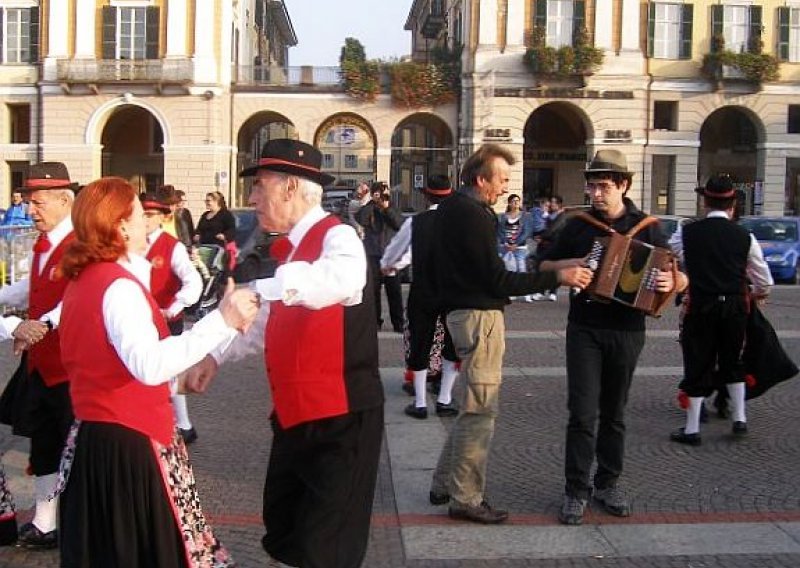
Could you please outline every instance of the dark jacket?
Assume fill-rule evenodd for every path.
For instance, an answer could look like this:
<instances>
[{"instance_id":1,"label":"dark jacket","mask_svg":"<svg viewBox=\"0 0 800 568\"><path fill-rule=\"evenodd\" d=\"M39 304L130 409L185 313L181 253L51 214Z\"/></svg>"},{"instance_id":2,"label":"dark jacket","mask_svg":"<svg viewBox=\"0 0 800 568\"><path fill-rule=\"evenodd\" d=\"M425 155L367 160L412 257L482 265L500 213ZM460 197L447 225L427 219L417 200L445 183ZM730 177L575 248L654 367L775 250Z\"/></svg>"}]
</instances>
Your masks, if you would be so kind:
<instances>
[{"instance_id":1,"label":"dark jacket","mask_svg":"<svg viewBox=\"0 0 800 568\"><path fill-rule=\"evenodd\" d=\"M526 294L556 288L558 284L556 273L524 273L507 271L497 253L496 240L496 228L497 218L493 210L478 199L472 188L462 188L439 205L434 230L434 256L441 305L445 311L460 309L502 309L508 302L509 296Z\"/></svg>"},{"instance_id":2,"label":"dark jacket","mask_svg":"<svg viewBox=\"0 0 800 568\"><path fill-rule=\"evenodd\" d=\"M371 201L356 212L355 217L356 222L363 228L364 234L363 240L367 256L374 257L381 257L386 247L394 235L400 228L404 221L402 215L391 206L383 210Z\"/></svg>"}]
</instances>

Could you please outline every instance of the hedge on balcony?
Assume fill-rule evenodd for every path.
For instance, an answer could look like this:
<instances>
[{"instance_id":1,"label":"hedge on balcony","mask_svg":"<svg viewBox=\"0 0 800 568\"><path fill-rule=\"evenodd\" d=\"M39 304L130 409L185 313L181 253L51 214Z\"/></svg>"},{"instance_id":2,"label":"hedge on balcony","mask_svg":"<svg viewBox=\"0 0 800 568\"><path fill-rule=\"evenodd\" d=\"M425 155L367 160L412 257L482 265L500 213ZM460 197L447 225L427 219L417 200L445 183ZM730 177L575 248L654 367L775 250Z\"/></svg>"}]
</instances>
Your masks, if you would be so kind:
<instances>
[{"instance_id":1,"label":"hedge on balcony","mask_svg":"<svg viewBox=\"0 0 800 568\"><path fill-rule=\"evenodd\" d=\"M445 104L454 101L457 96L452 84L453 79L443 67L436 65L423 64L412 62L401 62L388 65L387 68L391 83L391 93L393 105L409 108L415 108Z\"/></svg>"},{"instance_id":2,"label":"hedge on balcony","mask_svg":"<svg viewBox=\"0 0 800 568\"><path fill-rule=\"evenodd\" d=\"M585 28L577 29L573 45L555 48L545 45L545 32L543 28L537 26L532 32L531 47L527 49L523 57L525 64L532 73L565 77L577 75L591 75L603 64L603 51L591 45Z\"/></svg>"},{"instance_id":3,"label":"hedge on balcony","mask_svg":"<svg viewBox=\"0 0 800 568\"><path fill-rule=\"evenodd\" d=\"M729 66L739 71L745 80L760 84L766 82L776 81L779 77L779 61L773 56L763 53L763 42L760 37L756 37L749 43L747 52L738 53L725 49L725 41L723 36L717 35L711 39L711 52L704 56L701 69L704 75L711 80L716 81L723 79L723 66Z\"/></svg>"}]
</instances>

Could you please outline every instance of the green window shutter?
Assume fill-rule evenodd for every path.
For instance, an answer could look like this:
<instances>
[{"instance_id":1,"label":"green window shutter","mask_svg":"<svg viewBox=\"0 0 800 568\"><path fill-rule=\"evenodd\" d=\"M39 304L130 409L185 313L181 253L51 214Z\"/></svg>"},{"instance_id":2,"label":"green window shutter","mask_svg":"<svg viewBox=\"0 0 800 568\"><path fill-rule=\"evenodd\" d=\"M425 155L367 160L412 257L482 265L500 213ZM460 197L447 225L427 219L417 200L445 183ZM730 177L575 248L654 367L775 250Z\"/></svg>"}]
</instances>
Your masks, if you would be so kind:
<instances>
[{"instance_id":1,"label":"green window shutter","mask_svg":"<svg viewBox=\"0 0 800 568\"><path fill-rule=\"evenodd\" d=\"M748 51L756 53L760 52L762 31L762 7L757 5L752 5L749 9L750 25L748 41ZM754 47L758 45L758 49Z\"/></svg>"},{"instance_id":2,"label":"green window shutter","mask_svg":"<svg viewBox=\"0 0 800 568\"><path fill-rule=\"evenodd\" d=\"M146 9L146 48L145 55L146 59L159 59L160 13L160 8L156 6L148 6Z\"/></svg>"},{"instance_id":3,"label":"green window shutter","mask_svg":"<svg viewBox=\"0 0 800 568\"><path fill-rule=\"evenodd\" d=\"M103 6L102 11L103 30L102 45L102 58L111 60L116 59L116 35L117 13L116 7L110 6Z\"/></svg>"},{"instance_id":4,"label":"green window shutter","mask_svg":"<svg viewBox=\"0 0 800 568\"><path fill-rule=\"evenodd\" d=\"M572 44L574 47L576 38L579 36L580 31L585 25L585 0L574 0L573 5L573 25Z\"/></svg>"},{"instance_id":5,"label":"green window shutter","mask_svg":"<svg viewBox=\"0 0 800 568\"><path fill-rule=\"evenodd\" d=\"M691 59L692 55L693 20L693 4L684 4L682 6L680 28L680 35L679 58L682 59Z\"/></svg>"},{"instance_id":6,"label":"green window shutter","mask_svg":"<svg viewBox=\"0 0 800 568\"><path fill-rule=\"evenodd\" d=\"M723 5L716 4L711 6L711 24L712 46L714 45L713 37L717 36L723 36L723 31L724 9Z\"/></svg>"},{"instance_id":7,"label":"green window shutter","mask_svg":"<svg viewBox=\"0 0 800 568\"><path fill-rule=\"evenodd\" d=\"M536 0L535 5L534 26L539 28L546 29L547 17L547 0Z\"/></svg>"},{"instance_id":8,"label":"green window shutter","mask_svg":"<svg viewBox=\"0 0 800 568\"><path fill-rule=\"evenodd\" d=\"M777 10L778 32L777 55L780 60L788 61L789 57L790 18L791 10L789 7L779 7Z\"/></svg>"},{"instance_id":9,"label":"green window shutter","mask_svg":"<svg viewBox=\"0 0 800 568\"><path fill-rule=\"evenodd\" d=\"M29 20L30 24L29 35L29 63L37 63L39 59L40 43L40 33L39 6L29 8Z\"/></svg>"},{"instance_id":10,"label":"green window shutter","mask_svg":"<svg viewBox=\"0 0 800 568\"><path fill-rule=\"evenodd\" d=\"M654 53L655 30L656 2L648 2L648 9L647 32L647 57L653 57Z\"/></svg>"}]
</instances>

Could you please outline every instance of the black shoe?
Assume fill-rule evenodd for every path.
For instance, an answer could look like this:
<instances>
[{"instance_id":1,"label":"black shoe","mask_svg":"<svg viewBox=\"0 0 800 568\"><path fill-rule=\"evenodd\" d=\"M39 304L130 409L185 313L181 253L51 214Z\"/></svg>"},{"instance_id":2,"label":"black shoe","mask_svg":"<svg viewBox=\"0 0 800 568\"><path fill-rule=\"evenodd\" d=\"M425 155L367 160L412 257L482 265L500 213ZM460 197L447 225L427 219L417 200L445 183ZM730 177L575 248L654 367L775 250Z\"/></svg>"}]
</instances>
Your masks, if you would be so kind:
<instances>
[{"instance_id":1,"label":"black shoe","mask_svg":"<svg viewBox=\"0 0 800 568\"><path fill-rule=\"evenodd\" d=\"M586 506L588 501L569 494L564 494L558 517L561 524L576 526L582 524Z\"/></svg>"},{"instance_id":2,"label":"black shoe","mask_svg":"<svg viewBox=\"0 0 800 568\"><path fill-rule=\"evenodd\" d=\"M56 548L58 545L58 531L54 530L46 533L41 532L31 521L20 527L17 543L18 547L30 549L39 549L43 550Z\"/></svg>"},{"instance_id":3,"label":"black shoe","mask_svg":"<svg viewBox=\"0 0 800 568\"><path fill-rule=\"evenodd\" d=\"M191 429L180 429L179 427L179 432L185 444L189 445L196 441L198 437L197 433L194 427L189 428Z\"/></svg>"},{"instance_id":4,"label":"black shoe","mask_svg":"<svg viewBox=\"0 0 800 568\"><path fill-rule=\"evenodd\" d=\"M620 517L627 517L631 515L631 509L630 504L624 492L616 486L612 486L601 489L596 488L593 493L594 499L601 504L605 511L612 515Z\"/></svg>"},{"instance_id":5,"label":"black shoe","mask_svg":"<svg viewBox=\"0 0 800 568\"><path fill-rule=\"evenodd\" d=\"M448 513L450 518L466 520L478 523L487 524L497 524L502 523L508 519L508 511L493 509L485 500L478 506L473 506L457 504L452 504L449 508Z\"/></svg>"},{"instance_id":6,"label":"black shoe","mask_svg":"<svg viewBox=\"0 0 800 568\"><path fill-rule=\"evenodd\" d=\"M457 408L451 403L444 403L436 402L435 409L437 416L442 417L452 417L457 416L459 412Z\"/></svg>"},{"instance_id":7,"label":"black shoe","mask_svg":"<svg viewBox=\"0 0 800 568\"><path fill-rule=\"evenodd\" d=\"M747 434L748 430L747 423L742 421L734 421L732 427L732 433L736 436L743 436Z\"/></svg>"},{"instance_id":8,"label":"black shoe","mask_svg":"<svg viewBox=\"0 0 800 568\"><path fill-rule=\"evenodd\" d=\"M415 396L415 388L413 382L409 381L405 381L402 386L402 390L410 396Z\"/></svg>"},{"instance_id":9,"label":"black shoe","mask_svg":"<svg viewBox=\"0 0 800 568\"><path fill-rule=\"evenodd\" d=\"M450 496L446 493L438 493L430 490L429 495L429 502L433 505L437 506L447 504L450 500Z\"/></svg>"},{"instance_id":10,"label":"black shoe","mask_svg":"<svg viewBox=\"0 0 800 568\"><path fill-rule=\"evenodd\" d=\"M16 518L13 514L12 516L0 521L0 546L9 546L14 544L17 542L18 536L17 522Z\"/></svg>"},{"instance_id":11,"label":"black shoe","mask_svg":"<svg viewBox=\"0 0 800 568\"><path fill-rule=\"evenodd\" d=\"M686 434L683 427L678 430L674 431L670 434L670 439L675 442L695 446L701 445L701 438L699 433Z\"/></svg>"},{"instance_id":12,"label":"black shoe","mask_svg":"<svg viewBox=\"0 0 800 568\"><path fill-rule=\"evenodd\" d=\"M426 419L428 416L428 412L427 407L416 407L415 403L411 403L404 409L404 413L407 415L417 419Z\"/></svg>"}]
</instances>

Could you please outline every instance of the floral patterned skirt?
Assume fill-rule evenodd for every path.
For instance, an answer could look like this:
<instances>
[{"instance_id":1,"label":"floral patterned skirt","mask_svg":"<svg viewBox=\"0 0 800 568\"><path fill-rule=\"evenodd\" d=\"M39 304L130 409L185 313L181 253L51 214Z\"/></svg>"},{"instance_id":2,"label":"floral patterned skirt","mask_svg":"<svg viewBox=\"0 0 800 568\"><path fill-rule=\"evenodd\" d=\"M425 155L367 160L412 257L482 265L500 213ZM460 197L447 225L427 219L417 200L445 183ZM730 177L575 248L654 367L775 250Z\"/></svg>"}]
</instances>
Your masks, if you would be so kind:
<instances>
[{"instance_id":1,"label":"floral patterned skirt","mask_svg":"<svg viewBox=\"0 0 800 568\"><path fill-rule=\"evenodd\" d=\"M57 493L61 493L61 568L84 566L146 566L156 568L222 568L235 566L228 552L215 537L201 510L192 468L183 441L176 431L171 444L164 446L145 435L118 424L76 421L69 434L63 456Z\"/></svg>"}]
</instances>

